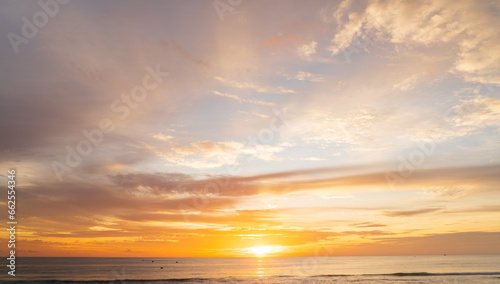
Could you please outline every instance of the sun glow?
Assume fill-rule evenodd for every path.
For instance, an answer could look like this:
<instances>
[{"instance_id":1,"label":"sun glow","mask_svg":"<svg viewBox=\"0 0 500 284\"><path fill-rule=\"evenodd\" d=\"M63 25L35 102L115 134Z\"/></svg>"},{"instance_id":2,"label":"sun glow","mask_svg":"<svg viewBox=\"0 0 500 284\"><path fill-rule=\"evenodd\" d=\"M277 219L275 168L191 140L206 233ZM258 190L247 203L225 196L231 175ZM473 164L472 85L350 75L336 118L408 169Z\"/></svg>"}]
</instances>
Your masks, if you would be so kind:
<instances>
[{"instance_id":1,"label":"sun glow","mask_svg":"<svg viewBox=\"0 0 500 284\"><path fill-rule=\"evenodd\" d=\"M249 253L251 253L259 257L263 257L271 253L276 252L276 248L272 246L254 246L256 247L251 247L247 249Z\"/></svg>"}]
</instances>

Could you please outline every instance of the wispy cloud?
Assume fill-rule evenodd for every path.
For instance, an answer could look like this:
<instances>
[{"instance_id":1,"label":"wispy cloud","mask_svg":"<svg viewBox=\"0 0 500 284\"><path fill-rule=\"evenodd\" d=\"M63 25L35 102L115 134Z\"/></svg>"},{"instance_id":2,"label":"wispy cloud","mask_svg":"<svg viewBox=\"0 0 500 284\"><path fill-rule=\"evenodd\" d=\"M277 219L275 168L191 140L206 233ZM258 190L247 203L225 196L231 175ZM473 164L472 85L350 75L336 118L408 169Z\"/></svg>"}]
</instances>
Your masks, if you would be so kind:
<instances>
[{"instance_id":1,"label":"wispy cloud","mask_svg":"<svg viewBox=\"0 0 500 284\"><path fill-rule=\"evenodd\" d=\"M270 106L274 106L275 104L273 103L255 99L248 99L239 97L235 95L224 93L222 93L218 91L213 91L212 93L218 96L225 97L235 100L239 102L255 104L260 105Z\"/></svg>"},{"instance_id":2,"label":"wispy cloud","mask_svg":"<svg viewBox=\"0 0 500 284\"><path fill-rule=\"evenodd\" d=\"M294 90L283 87L276 87L267 85L248 82L240 82L232 80L228 80L221 77L215 77L216 80L228 86L240 89L250 89L255 91L259 93L264 93L287 94L292 94L296 93Z\"/></svg>"},{"instance_id":3,"label":"wispy cloud","mask_svg":"<svg viewBox=\"0 0 500 284\"><path fill-rule=\"evenodd\" d=\"M322 75L310 73L308 72L300 71L293 75L286 75L286 78L290 80L294 79L302 81L306 81L319 82L323 81Z\"/></svg>"},{"instance_id":4,"label":"wispy cloud","mask_svg":"<svg viewBox=\"0 0 500 284\"><path fill-rule=\"evenodd\" d=\"M248 155L266 161L278 161L282 159L274 154L282 152L286 148L292 145L288 143L283 143L276 145L267 145L263 144L253 145L244 145L243 143L231 141L214 143L216 142L208 141L203 141L193 142L188 145L180 145L173 142L164 147L157 147L143 142L132 145L139 149L143 149L151 152L165 160L175 165L199 169L220 167L224 165L234 165L238 163L238 158L244 155Z\"/></svg>"},{"instance_id":5,"label":"wispy cloud","mask_svg":"<svg viewBox=\"0 0 500 284\"><path fill-rule=\"evenodd\" d=\"M173 137L174 136L167 135L160 133L153 135L153 139L154 138L158 140L165 141L171 140Z\"/></svg>"},{"instance_id":6,"label":"wispy cloud","mask_svg":"<svg viewBox=\"0 0 500 284\"><path fill-rule=\"evenodd\" d=\"M500 99L486 97L478 95L473 98L466 100L462 100L459 105L455 106L453 109L454 116L450 117L453 124L458 127L471 127L475 129L490 126L495 126L500 127Z\"/></svg>"},{"instance_id":7,"label":"wispy cloud","mask_svg":"<svg viewBox=\"0 0 500 284\"><path fill-rule=\"evenodd\" d=\"M385 227L388 225L381 224L370 222L364 222L360 223L352 224L352 226L360 228L364 228L381 227Z\"/></svg>"},{"instance_id":8,"label":"wispy cloud","mask_svg":"<svg viewBox=\"0 0 500 284\"><path fill-rule=\"evenodd\" d=\"M415 88L419 75L417 74L418 75L414 75L406 79L401 82L394 85L394 89L399 89L405 91L411 90Z\"/></svg>"},{"instance_id":9,"label":"wispy cloud","mask_svg":"<svg viewBox=\"0 0 500 284\"><path fill-rule=\"evenodd\" d=\"M239 193L244 194L257 194L261 192L267 192L277 194L282 194L295 191L312 190L326 188L330 189L347 187L351 188L362 187L369 185L376 186L383 186L388 184L384 172L374 172L355 174L355 172L364 171L362 167L346 167L344 168L320 168L312 170L293 171L262 175L250 176L233 176L219 177L215 179L229 179L236 184L243 185L252 191L243 192L238 189L233 190L231 186L217 193L222 196L228 195L232 196ZM492 166L433 169L422 169L406 181L407 186L411 186L430 183L438 183L459 184L472 179L480 181L483 187L490 186L500 180L496 173L499 167L497 164ZM153 175L144 174L128 175L127 177L134 178L136 186L153 183L160 187L163 181L167 189L184 188L189 191L215 181L211 179L198 180L194 186L185 187L182 183L190 183L195 178L183 174L157 173ZM382 214L389 216L409 216L437 211L439 208L431 208L403 211L387 211ZM344 195L332 195L331 199L353 197ZM263 182L267 182L265 186L260 186ZM293 180L291 181L283 180L284 178ZM269 183L274 180L280 181ZM183 185L178 188L177 184Z\"/></svg>"},{"instance_id":10,"label":"wispy cloud","mask_svg":"<svg viewBox=\"0 0 500 284\"><path fill-rule=\"evenodd\" d=\"M263 118L269 118L269 115L264 114L256 112L252 112L242 111L240 109L239 113L252 115Z\"/></svg>"},{"instance_id":11,"label":"wispy cloud","mask_svg":"<svg viewBox=\"0 0 500 284\"><path fill-rule=\"evenodd\" d=\"M383 215L391 217L410 217L418 215L430 213L442 210L442 208L426 208L422 209L413 210L393 211L386 211L382 212Z\"/></svg>"}]
</instances>

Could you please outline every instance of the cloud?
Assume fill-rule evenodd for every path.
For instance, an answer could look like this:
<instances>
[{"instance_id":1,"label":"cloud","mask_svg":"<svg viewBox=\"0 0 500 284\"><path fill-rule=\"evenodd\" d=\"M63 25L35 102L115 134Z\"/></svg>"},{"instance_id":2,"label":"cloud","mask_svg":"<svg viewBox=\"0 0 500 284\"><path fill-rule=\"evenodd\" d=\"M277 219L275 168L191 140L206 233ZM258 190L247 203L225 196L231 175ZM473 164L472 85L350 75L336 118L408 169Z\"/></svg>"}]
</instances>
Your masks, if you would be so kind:
<instances>
[{"instance_id":1,"label":"cloud","mask_svg":"<svg viewBox=\"0 0 500 284\"><path fill-rule=\"evenodd\" d=\"M221 142L215 143L211 141L201 141L197 142L193 142L188 145L183 146L181 145L175 145L168 151L160 152L160 156L171 163L182 165L195 168L213 168L228 164L235 164L239 154L244 147L243 143L235 142Z\"/></svg>"},{"instance_id":2,"label":"cloud","mask_svg":"<svg viewBox=\"0 0 500 284\"><path fill-rule=\"evenodd\" d=\"M61 239L114 237L131 239L140 236L149 236L186 242L189 234L217 235L217 230L223 228L234 228L240 235L243 228L266 228L266 234L284 234L298 244L304 243L306 239L312 242L322 239L356 236L384 243L382 236L399 233L391 231L333 231L330 227L328 232L310 231L306 233L295 232L292 225L274 232L271 227L279 227L291 216L307 216L307 213L331 210L359 210L381 211L383 215L391 217L406 217L427 214L441 210L438 206L412 210L385 210L379 207L344 206L261 209L254 210L240 209L246 198L268 194L281 195L295 191L301 191L323 187L333 190L337 187L384 184L385 180L382 173L372 172L356 174L368 170L363 166L345 167L309 169L251 176L202 176L179 173L125 173L108 175L111 183L105 182L52 183L43 185L29 186L22 189L25 218L23 222L26 232L30 232L30 238L57 238ZM485 184L498 184L498 166L491 165L482 167L449 168L426 170L417 172L414 179L409 179L409 184L435 183L441 180L445 183L481 182ZM354 222L347 220L339 220L358 228L377 228L385 225L375 222ZM476 211L485 210L493 212L499 208L491 207L471 208ZM312 225L309 219L302 223ZM70 250L65 245L56 246ZM213 144L202 146L210 149ZM138 247L127 246L135 251ZM295 220L295 224L302 224L299 220ZM171 234L182 234L175 237Z\"/></svg>"},{"instance_id":3,"label":"cloud","mask_svg":"<svg viewBox=\"0 0 500 284\"><path fill-rule=\"evenodd\" d=\"M158 218L153 218L148 221L177 222L188 222L189 218L185 215L194 212L214 212L222 208L228 209L234 205L236 200L228 197L220 197L209 194L201 188L195 187L190 194L179 195L180 185L191 182L192 186L201 185L192 179L179 175L156 175L152 174L141 177L136 175L123 175L113 176L112 180L115 185L111 187L96 183L88 184L81 182L79 184L65 183L48 184L44 186L30 187L23 191L24 201L26 208L23 212L25 231L34 232L32 236L52 235L59 237L81 237L104 236L137 235L141 231L140 227L135 228L129 223L124 223L122 217L128 215L141 219L149 214L158 214ZM213 216L211 223L218 223L217 216ZM156 231L144 224L148 231ZM206 218L204 222L210 222Z\"/></svg>"},{"instance_id":4,"label":"cloud","mask_svg":"<svg viewBox=\"0 0 500 284\"><path fill-rule=\"evenodd\" d=\"M471 99L467 100L461 100L459 105L456 105L452 110L454 115L449 118L455 127L470 127L473 129L481 128L489 126L495 126L500 127L500 99L486 97L479 95Z\"/></svg>"},{"instance_id":5,"label":"cloud","mask_svg":"<svg viewBox=\"0 0 500 284\"><path fill-rule=\"evenodd\" d=\"M293 137L297 136L310 143L332 143L345 144L353 149L360 151L365 151L385 149L393 147L397 141L392 141L387 138L398 139L403 139L402 133L407 127L401 118L391 111L385 111L369 107L359 107L350 111L343 111L335 112L316 110L296 117L285 130L285 134ZM399 132L398 136L392 134L394 132ZM387 127L388 123L392 127Z\"/></svg>"},{"instance_id":6,"label":"cloud","mask_svg":"<svg viewBox=\"0 0 500 284\"><path fill-rule=\"evenodd\" d=\"M166 146L158 147L142 142L136 143L130 146L153 153L154 155L163 159L169 163L181 166L198 169L204 169L215 168L229 164L231 165L236 163L239 151L244 145L237 142L222 142L216 143L209 141L201 141L197 142L193 142L188 145L179 145L172 142ZM168 149L162 149L166 147Z\"/></svg>"},{"instance_id":7,"label":"cloud","mask_svg":"<svg viewBox=\"0 0 500 284\"><path fill-rule=\"evenodd\" d=\"M455 210L453 210L443 211L446 213L476 213L495 212L500 212L500 206L496 205L484 205L486 206L482 206L473 208L467 208Z\"/></svg>"},{"instance_id":8,"label":"cloud","mask_svg":"<svg viewBox=\"0 0 500 284\"><path fill-rule=\"evenodd\" d=\"M251 147L246 147L242 149L242 153L254 156L259 159L266 161L277 161L282 160L284 159L276 156L274 154L282 152L285 148L293 146L293 144L284 142L274 146L272 145L261 144Z\"/></svg>"},{"instance_id":9,"label":"cloud","mask_svg":"<svg viewBox=\"0 0 500 284\"><path fill-rule=\"evenodd\" d=\"M381 224L370 222L363 222L361 223L357 223L350 225L352 226L360 228L364 228L381 227L385 227L388 225Z\"/></svg>"},{"instance_id":10,"label":"cloud","mask_svg":"<svg viewBox=\"0 0 500 284\"><path fill-rule=\"evenodd\" d=\"M144 173L129 173L110 176L111 181L122 189L132 192L137 192L142 191L152 196L171 196L176 198L194 196L239 196L254 195L259 193L259 185L248 182L232 176L224 176L201 179L189 175L177 173L156 173L152 174Z\"/></svg>"},{"instance_id":11,"label":"cloud","mask_svg":"<svg viewBox=\"0 0 500 284\"><path fill-rule=\"evenodd\" d=\"M215 77L216 80L228 86L240 89L250 89L255 91L259 93L263 93L286 94L292 94L297 93L293 90L282 87L276 87L260 84L248 82L240 82L231 80L227 80L221 77Z\"/></svg>"},{"instance_id":12,"label":"cloud","mask_svg":"<svg viewBox=\"0 0 500 284\"><path fill-rule=\"evenodd\" d=\"M273 103L255 99L254 98L250 99L247 99L239 97L235 95L224 93L219 92L217 91L213 91L212 93L218 96L225 97L235 100L239 102L255 104L260 105L270 106L274 106L275 104Z\"/></svg>"},{"instance_id":13,"label":"cloud","mask_svg":"<svg viewBox=\"0 0 500 284\"><path fill-rule=\"evenodd\" d=\"M139 251L133 250L129 248L128 248L125 250L121 252L132 253L143 253L143 251Z\"/></svg>"},{"instance_id":14,"label":"cloud","mask_svg":"<svg viewBox=\"0 0 500 284\"><path fill-rule=\"evenodd\" d=\"M234 165L238 164L238 159L246 155L266 161L279 161L283 159L274 155L283 151L284 149L293 145L289 143L282 143L275 145L260 144L256 145L245 145L242 143L233 141L217 142L207 141L201 141L193 142L187 145L182 145L172 142L166 146L158 147L142 142L134 144L134 147L152 152L157 156L171 163L176 165L199 169L217 168L226 165Z\"/></svg>"},{"instance_id":15,"label":"cloud","mask_svg":"<svg viewBox=\"0 0 500 284\"><path fill-rule=\"evenodd\" d=\"M322 75L310 73L308 72L300 71L293 75L286 75L286 78L289 80L294 79L298 80L303 81L320 82L323 81Z\"/></svg>"},{"instance_id":16,"label":"cloud","mask_svg":"<svg viewBox=\"0 0 500 284\"><path fill-rule=\"evenodd\" d=\"M237 196L254 195L262 193L283 194L298 191L314 190L324 188L332 189L348 187L353 188L368 186L386 186L390 190L385 171L375 172L371 171L367 172L363 167L352 166L348 167L320 168L316 169L282 172L271 174L248 176L232 176L228 175L203 179L196 179L189 175L174 173L165 173L147 174L141 173L111 176L114 183L124 188L144 188L153 194L178 194L184 197L183 193L189 195L203 194L208 188L212 194L220 196ZM448 186L467 183L481 185L485 190L500 181L497 175L500 165L488 165L487 166L454 168L422 169L417 170L414 175L405 180L404 184L410 187L431 183L437 186L444 184ZM440 208L425 208L420 210L400 211L387 211L382 214L389 216L409 216L436 211ZM382 164L377 168L384 168Z\"/></svg>"},{"instance_id":17,"label":"cloud","mask_svg":"<svg viewBox=\"0 0 500 284\"><path fill-rule=\"evenodd\" d=\"M355 106L349 109L329 110L324 110L319 106L315 109L303 110L297 109L287 125L282 132L287 139L301 139L310 144L329 145L333 144L352 151L367 152L393 151L406 148L416 143L433 141L431 142L438 144L450 142L454 138L472 135L495 135L495 130L491 131L488 127L494 127L500 130L500 99L471 94L467 98L464 94L458 100L454 99L450 105L439 105L425 110L421 110L409 105L396 109L389 105L367 106ZM396 88L410 89L415 86L406 79L400 84L395 84ZM421 75L410 77L411 81ZM478 150L487 149L484 147Z\"/></svg>"},{"instance_id":18,"label":"cloud","mask_svg":"<svg viewBox=\"0 0 500 284\"><path fill-rule=\"evenodd\" d=\"M292 182L286 181L282 181L278 183L270 183L264 188L268 192L281 193L297 191L302 191L322 189L346 188L358 188L366 186L380 186L390 188L390 182L387 178L387 174L391 171L370 172L358 173L349 172L348 168L344 169L347 173L342 174L342 169L330 168L329 170L331 174L327 176L328 168L323 168L316 171L306 171L302 172L298 171L279 173L272 175L241 178L248 181L255 180L268 180L286 177L290 178L296 176L306 176L301 179L296 179ZM436 186L452 186L461 185L465 183L474 184L484 190L493 188L500 180L497 175L500 165L486 165L488 166L446 168L424 169L416 169L413 175L403 180L399 185L403 188L432 184ZM307 178L307 175L319 174L321 173L320 177L312 178ZM379 169L388 168L383 165L379 165ZM355 172L355 168L349 169Z\"/></svg>"},{"instance_id":19,"label":"cloud","mask_svg":"<svg viewBox=\"0 0 500 284\"><path fill-rule=\"evenodd\" d=\"M458 199L462 198L471 194L475 191L474 187L461 185L457 185L455 186L449 186L433 187L429 188L424 191L425 194L428 195L435 197L444 198Z\"/></svg>"},{"instance_id":20,"label":"cloud","mask_svg":"<svg viewBox=\"0 0 500 284\"><path fill-rule=\"evenodd\" d=\"M474 2L464 1L372 1L361 13L351 12L348 21L343 24L332 40L331 51L336 54L352 45L357 39L365 37L369 34L379 34L374 39L407 46L422 46L439 45L451 49L455 56L454 71L462 76L468 81L500 84L500 52L497 47L500 43L500 36L495 28L497 20L495 16L500 8L498 3L484 1ZM346 9L346 5L340 5L336 13L343 15ZM383 34L384 38L379 37Z\"/></svg>"},{"instance_id":21,"label":"cloud","mask_svg":"<svg viewBox=\"0 0 500 284\"><path fill-rule=\"evenodd\" d=\"M165 48L174 50L175 51L186 59L195 64L201 67L208 68L210 67L210 64L204 60L193 57L190 52L189 52L180 44L166 41L161 44L165 47Z\"/></svg>"},{"instance_id":22,"label":"cloud","mask_svg":"<svg viewBox=\"0 0 500 284\"><path fill-rule=\"evenodd\" d=\"M168 141L174 138L172 137L174 136L167 135L161 134L163 133L159 133L154 135L153 134L153 138L154 138L158 140L164 141Z\"/></svg>"},{"instance_id":23,"label":"cloud","mask_svg":"<svg viewBox=\"0 0 500 284\"><path fill-rule=\"evenodd\" d=\"M203 256L255 245L242 235L259 235L263 242L292 248L311 245L331 245L337 252L363 238L380 246L379 253L434 252L445 248L459 251L490 252L480 246L498 247L498 233L474 232L470 234L429 235L415 240L404 236L420 233L476 228L490 232L498 211L499 165L487 162L498 161L499 101L490 89L489 98L465 81L499 83L498 5L495 1L347 1L312 3L270 3L266 7L248 2L233 24L221 25L210 6L192 2L156 1L145 4L78 1L68 6L14 55L8 40L1 41L0 112L2 119L0 149L0 180L6 180L6 168L18 169L23 235L19 237L28 254L47 256L111 256L141 251L146 255ZM103 116L116 122L116 132L104 135L103 142L58 184L50 166L51 161L67 161L66 145L74 147L86 138L81 130L95 128ZM430 136L438 143L435 154L392 192L385 173L399 170L394 157ZM287 105L298 111L279 132L279 143L261 145L247 144L243 139L270 125L272 116L262 111L273 105ZM158 64L172 75L136 107L125 99L145 75L145 67ZM1 3L0 34L20 33L22 16L30 17L38 3L20 4ZM377 46L350 64L339 64L339 54L366 37ZM337 167L311 168L307 166L322 164L302 160L321 160L334 154ZM116 100L131 113L125 121L109 107ZM470 92L453 93L458 88L471 88ZM223 108L218 102L243 108ZM475 214L477 218L466 218L460 214ZM359 246L359 254L375 252L364 250ZM370 164L372 160L390 162Z\"/></svg>"},{"instance_id":24,"label":"cloud","mask_svg":"<svg viewBox=\"0 0 500 284\"><path fill-rule=\"evenodd\" d=\"M395 233L393 232L383 231L377 230L374 230L370 231L347 231L339 232L339 234L337 235L344 236L359 236L363 238L368 237L380 236L389 235L395 235Z\"/></svg>"},{"instance_id":25,"label":"cloud","mask_svg":"<svg viewBox=\"0 0 500 284\"><path fill-rule=\"evenodd\" d=\"M393 87L394 89L398 89L404 91L406 91L414 89L416 85L419 74L417 74L410 77L409 77L401 82L394 85Z\"/></svg>"},{"instance_id":26,"label":"cloud","mask_svg":"<svg viewBox=\"0 0 500 284\"><path fill-rule=\"evenodd\" d=\"M464 137L474 135L491 135L492 133L487 127L494 127L500 130L500 99L492 98L476 94L478 90L472 90L466 89L471 93L468 98L461 98L452 106L443 111L439 116L433 118L431 117L423 120L414 130L409 136L412 141L431 141L435 143L443 143L457 137ZM483 144L482 150L488 149L487 145Z\"/></svg>"},{"instance_id":27,"label":"cloud","mask_svg":"<svg viewBox=\"0 0 500 284\"><path fill-rule=\"evenodd\" d=\"M487 128L490 127L500 129L500 99L487 97L477 94L477 90L472 90L466 89L465 91L471 94L467 97L465 95L457 94L462 97L452 106L444 111L439 117L441 119L426 119L425 122L420 124L410 136L413 141L430 141L442 143L453 138L485 134L490 135L493 133ZM486 144L483 144L482 150L487 149Z\"/></svg>"},{"instance_id":28,"label":"cloud","mask_svg":"<svg viewBox=\"0 0 500 284\"><path fill-rule=\"evenodd\" d=\"M297 51L300 57L305 60L311 60L313 54L314 55L316 52L317 41L310 41L312 42L301 45L297 48Z\"/></svg>"},{"instance_id":29,"label":"cloud","mask_svg":"<svg viewBox=\"0 0 500 284\"><path fill-rule=\"evenodd\" d=\"M269 118L269 115L264 114L255 112L251 112L243 111L239 110L238 112L243 114L247 114L252 115L263 118Z\"/></svg>"},{"instance_id":30,"label":"cloud","mask_svg":"<svg viewBox=\"0 0 500 284\"><path fill-rule=\"evenodd\" d=\"M384 215L390 217L410 217L418 215L430 213L442 210L442 208L426 208L422 209L414 210L394 211L385 211L381 213Z\"/></svg>"},{"instance_id":31,"label":"cloud","mask_svg":"<svg viewBox=\"0 0 500 284\"><path fill-rule=\"evenodd\" d=\"M339 26L340 26L343 20L343 18L350 7L351 5L352 0L345 0L341 2L335 7L332 7L328 6L324 7L319 10L319 15L323 22L326 23L330 23L334 21Z\"/></svg>"}]
</instances>

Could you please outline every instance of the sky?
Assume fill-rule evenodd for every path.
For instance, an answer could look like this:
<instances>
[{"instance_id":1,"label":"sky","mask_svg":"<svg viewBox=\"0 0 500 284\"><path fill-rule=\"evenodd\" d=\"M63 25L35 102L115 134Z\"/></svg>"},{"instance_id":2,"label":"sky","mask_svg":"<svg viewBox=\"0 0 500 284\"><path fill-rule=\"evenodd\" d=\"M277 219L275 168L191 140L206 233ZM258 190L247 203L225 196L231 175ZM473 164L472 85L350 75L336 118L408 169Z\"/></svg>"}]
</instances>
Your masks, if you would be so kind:
<instances>
[{"instance_id":1,"label":"sky","mask_svg":"<svg viewBox=\"0 0 500 284\"><path fill-rule=\"evenodd\" d=\"M499 1L349 1L253 1L247 0L183 1L0 1L0 183L7 188L8 170L16 170L16 254L24 256L209 257L466 254L500 254L500 34L498 28L500 9ZM0 197L0 219L7 220L7 194L5 189ZM0 252L6 256L8 232L2 229Z\"/></svg>"}]
</instances>

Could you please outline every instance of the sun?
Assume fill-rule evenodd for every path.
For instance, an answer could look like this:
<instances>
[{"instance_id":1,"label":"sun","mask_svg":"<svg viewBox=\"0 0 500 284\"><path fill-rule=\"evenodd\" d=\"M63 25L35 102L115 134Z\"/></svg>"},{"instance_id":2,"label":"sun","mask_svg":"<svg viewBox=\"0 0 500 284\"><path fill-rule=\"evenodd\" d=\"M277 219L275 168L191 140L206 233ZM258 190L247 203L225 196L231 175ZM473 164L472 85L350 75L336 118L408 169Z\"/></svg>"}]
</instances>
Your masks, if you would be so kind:
<instances>
[{"instance_id":1,"label":"sun","mask_svg":"<svg viewBox=\"0 0 500 284\"><path fill-rule=\"evenodd\" d=\"M270 253L275 252L275 248L274 250L273 246L255 246L247 249L249 253L251 253L259 257L263 257L269 254Z\"/></svg>"}]
</instances>

